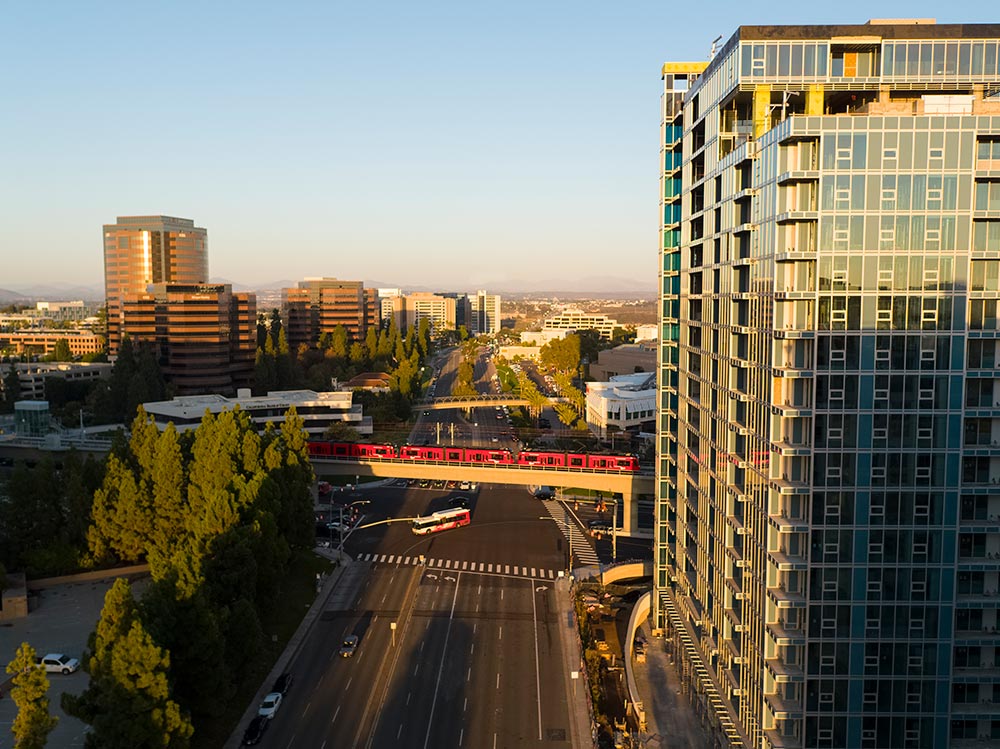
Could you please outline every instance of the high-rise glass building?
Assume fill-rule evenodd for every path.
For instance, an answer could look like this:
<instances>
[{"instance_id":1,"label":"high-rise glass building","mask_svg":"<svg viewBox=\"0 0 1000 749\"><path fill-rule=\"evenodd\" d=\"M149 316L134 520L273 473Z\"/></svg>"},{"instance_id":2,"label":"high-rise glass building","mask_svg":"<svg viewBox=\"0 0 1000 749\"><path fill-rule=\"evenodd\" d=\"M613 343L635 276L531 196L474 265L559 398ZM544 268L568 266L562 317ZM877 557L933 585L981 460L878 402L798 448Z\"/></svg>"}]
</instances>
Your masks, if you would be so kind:
<instances>
[{"instance_id":1,"label":"high-rise glass building","mask_svg":"<svg viewBox=\"0 0 1000 749\"><path fill-rule=\"evenodd\" d=\"M479 290L473 295L469 294L470 311L469 332L474 335L492 335L499 331L501 322L500 318L501 300L499 295L489 294L484 290Z\"/></svg>"},{"instance_id":2,"label":"high-rise glass building","mask_svg":"<svg viewBox=\"0 0 1000 749\"><path fill-rule=\"evenodd\" d=\"M118 216L117 223L103 226L104 262L109 344L110 354L116 354L120 343L123 308L122 301L126 294L143 294L150 284L168 283L196 284L208 282L207 235L206 229L195 227L192 220L159 215L151 216Z\"/></svg>"},{"instance_id":3,"label":"high-rise glass building","mask_svg":"<svg viewBox=\"0 0 1000 749\"><path fill-rule=\"evenodd\" d=\"M669 63L663 68L661 328L654 621L672 643L685 685L722 744L751 747L960 747L1000 741L1000 283L1000 25L950 25L898 20L845 26L741 26L708 64Z\"/></svg>"}]
</instances>

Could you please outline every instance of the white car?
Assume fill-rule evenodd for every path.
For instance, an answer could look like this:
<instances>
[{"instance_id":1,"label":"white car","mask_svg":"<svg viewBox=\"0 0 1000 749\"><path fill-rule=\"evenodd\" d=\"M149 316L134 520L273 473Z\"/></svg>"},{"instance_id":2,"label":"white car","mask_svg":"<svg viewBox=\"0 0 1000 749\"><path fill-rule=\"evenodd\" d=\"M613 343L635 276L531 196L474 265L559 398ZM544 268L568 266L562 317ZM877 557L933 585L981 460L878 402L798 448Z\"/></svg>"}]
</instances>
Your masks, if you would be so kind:
<instances>
[{"instance_id":1,"label":"white car","mask_svg":"<svg viewBox=\"0 0 1000 749\"><path fill-rule=\"evenodd\" d=\"M40 657L36 657L36 663L50 673L56 673L69 674L78 670L80 665L79 660L59 653L53 653Z\"/></svg>"},{"instance_id":2,"label":"white car","mask_svg":"<svg viewBox=\"0 0 1000 749\"><path fill-rule=\"evenodd\" d=\"M258 715L262 716L269 719L273 718L280 706L282 699L282 694L279 692L273 692L266 695L259 707L258 711Z\"/></svg>"}]
</instances>

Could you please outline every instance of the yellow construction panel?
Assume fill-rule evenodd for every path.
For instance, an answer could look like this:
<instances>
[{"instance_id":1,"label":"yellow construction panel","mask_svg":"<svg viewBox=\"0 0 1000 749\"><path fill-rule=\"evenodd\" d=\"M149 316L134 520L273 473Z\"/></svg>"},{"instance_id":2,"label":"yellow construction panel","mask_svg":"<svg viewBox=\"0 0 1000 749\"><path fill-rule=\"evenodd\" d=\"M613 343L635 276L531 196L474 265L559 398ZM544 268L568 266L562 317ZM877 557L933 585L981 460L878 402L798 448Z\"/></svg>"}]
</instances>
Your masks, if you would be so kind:
<instances>
[{"instance_id":1,"label":"yellow construction panel","mask_svg":"<svg viewBox=\"0 0 1000 749\"><path fill-rule=\"evenodd\" d=\"M754 140L758 139L769 129L771 86L767 84L757 84L754 89L753 102Z\"/></svg>"},{"instance_id":2,"label":"yellow construction panel","mask_svg":"<svg viewBox=\"0 0 1000 749\"><path fill-rule=\"evenodd\" d=\"M663 64L661 73L662 75L675 74L699 74L705 70L708 64L707 60L698 62L669 62Z\"/></svg>"},{"instance_id":3,"label":"yellow construction panel","mask_svg":"<svg viewBox=\"0 0 1000 749\"><path fill-rule=\"evenodd\" d=\"M810 84L807 89L806 96L806 115L814 116L823 114L824 98L824 88L822 84Z\"/></svg>"}]
</instances>

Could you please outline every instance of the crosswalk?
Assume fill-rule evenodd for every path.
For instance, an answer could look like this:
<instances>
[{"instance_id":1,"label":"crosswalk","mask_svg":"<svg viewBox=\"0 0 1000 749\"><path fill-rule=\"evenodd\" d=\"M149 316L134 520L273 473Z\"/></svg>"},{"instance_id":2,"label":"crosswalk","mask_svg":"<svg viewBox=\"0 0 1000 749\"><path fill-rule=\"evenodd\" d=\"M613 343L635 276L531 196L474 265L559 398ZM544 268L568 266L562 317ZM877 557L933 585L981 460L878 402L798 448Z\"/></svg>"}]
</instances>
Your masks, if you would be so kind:
<instances>
[{"instance_id":1,"label":"crosswalk","mask_svg":"<svg viewBox=\"0 0 1000 749\"><path fill-rule=\"evenodd\" d=\"M554 579L560 576L561 571L556 571L539 567L533 567L500 563L491 563L474 561L428 558L424 560L426 567L436 569L521 577L536 579ZM421 564L421 556L411 556L365 553L356 557L360 561L375 563L392 564L399 566L411 566Z\"/></svg>"},{"instance_id":2,"label":"crosswalk","mask_svg":"<svg viewBox=\"0 0 1000 749\"><path fill-rule=\"evenodd\" d=\"M600 566L600 560L590 540L584 533L562 503L555 500L541 500L550 515L557 520L562 534L571 538L574 561L574 566Z\"/></svg>"}]
</instances>

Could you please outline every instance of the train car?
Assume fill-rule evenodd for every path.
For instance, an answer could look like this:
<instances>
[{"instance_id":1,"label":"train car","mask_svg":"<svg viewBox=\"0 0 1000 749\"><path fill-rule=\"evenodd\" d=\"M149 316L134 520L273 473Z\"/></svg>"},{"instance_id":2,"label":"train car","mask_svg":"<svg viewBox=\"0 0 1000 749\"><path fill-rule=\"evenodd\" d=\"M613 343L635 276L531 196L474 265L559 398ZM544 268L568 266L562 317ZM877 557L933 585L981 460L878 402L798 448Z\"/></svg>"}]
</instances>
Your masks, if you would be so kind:
<instances>
[{"instance_id":1,"label":"train car","mask_svg":"<svg viewBox=\"0 0 1000 749\"><path fill-rule=\"evenodd\" d=\"M467 448L465 451L465 462L497 464L514 464L514 459L510 450L503 449L477 448Z\"/></svg>"},{"instance_id":2,"label":"train car","mask_svg":"<svg viewBox=\"0 0 1000 749\"><path fill-rule=\"evenodd\" d=\"M465 449L460 447L450 447L446 446L444 449L444 455L443 460L450 462L463 462L465 459Z\"/></svg>"},{"instance_id":3,"label":"train car","mask_svg":"<svg viewBox=\"0 0 1000 749\"><path fill-rule=\"evenodd\" d=\"M327 442L309 441L307 445L308 452L311 457L329 457L331 454L331 443Z\"/></svg>"},{"instance_id":4,"label":"train car","mask_svg":"<svg viewBox=\"0 0 1000 749\"><path fill-rule=\"evenodd\" d=\"M425 446L405 445L399 449L399 457L403 459L430 461L444 461L444 448L437 446Z\"/></svg>"},{"instance_id":5,"label":"train car","mask_svg":"<svg viewBox=\"0 0 1000 749\"><path fill-rule=\"evenodd\" d=\"M537 451L523 451L519 453L517 461L518 465L542 467L566 467L566 453Z\"/></svg>"},{"instance_id":6,"label":"train car","mask_svg":"<svg viewBox=\"0 0 1000 749\"><path fill-rule=\"evenodd\" d=\"M369 444L357 443L352 446L352 457L359 457L388 458L393 458L397 457L397 451L394 445L386 444Z\"/></svg>"},{"instance_id":7,"label":"train car","mask_svg":"<svg viewBox=\"0 0 1000 749\"><path fill-rule=\"evenodd\" d=\"M633 471L638 471L638 460L633 456L607 455L589 455L587 468L602 470Z\"/></svg>"}]
</instances>

